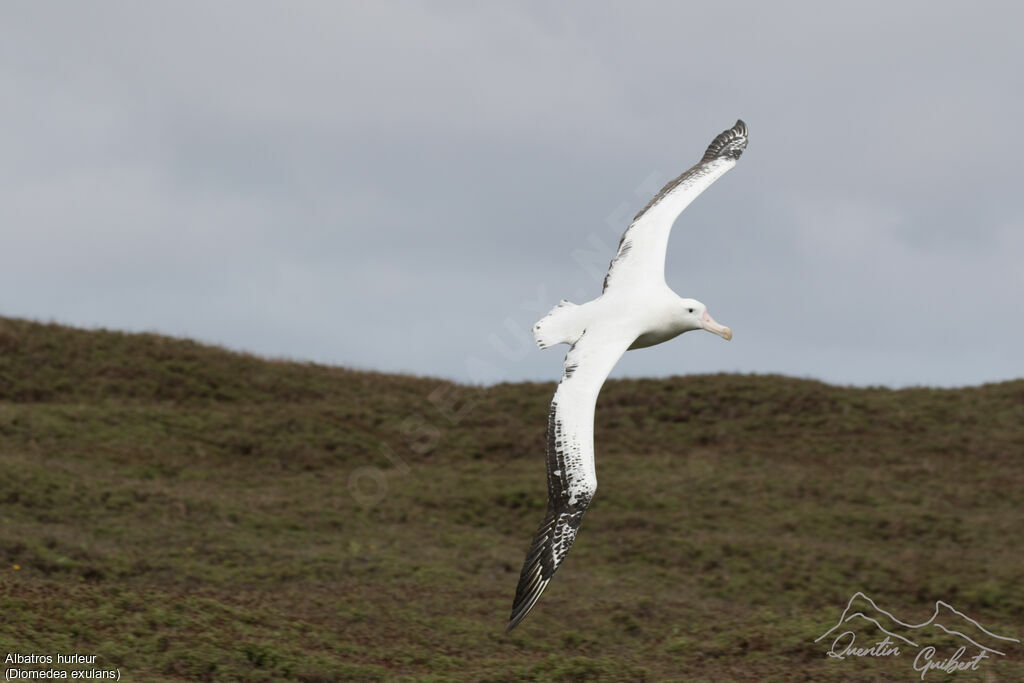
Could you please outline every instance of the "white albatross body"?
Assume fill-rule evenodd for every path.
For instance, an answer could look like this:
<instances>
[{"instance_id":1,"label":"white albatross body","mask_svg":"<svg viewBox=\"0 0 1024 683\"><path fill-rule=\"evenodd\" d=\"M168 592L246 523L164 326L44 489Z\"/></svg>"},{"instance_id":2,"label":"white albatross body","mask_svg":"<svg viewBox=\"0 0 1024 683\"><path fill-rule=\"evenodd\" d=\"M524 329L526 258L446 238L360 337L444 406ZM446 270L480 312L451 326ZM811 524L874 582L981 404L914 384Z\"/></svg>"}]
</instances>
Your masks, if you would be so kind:
<instances>
[{"instance_id":1,"label":"white albatross body","mask_svg":"<svg viewBox=\"0 0 1024 683\"><path fill-rule=\"evenodd\" d=\"M659 344L690 330L704 329L730 340L733 332L712 320L702 302L677 296L664 281L665 258L671 227L680 213L709 186L734 166L747 144L747 126L739 120L734 127L716 136L700 162L666 185L636 217L624 233L608 271L601 296L581 306L563 301L533 327L535 338L541 348L563 343L571 345L563 366L563 376L550 405L547 436L548 510L529 547L520 578L507 631L517 626L532 609L572 545L583 516L597 488L593 440L593 420L597 397L607 376L625 351Z\"/></svg>"}]
</instances>

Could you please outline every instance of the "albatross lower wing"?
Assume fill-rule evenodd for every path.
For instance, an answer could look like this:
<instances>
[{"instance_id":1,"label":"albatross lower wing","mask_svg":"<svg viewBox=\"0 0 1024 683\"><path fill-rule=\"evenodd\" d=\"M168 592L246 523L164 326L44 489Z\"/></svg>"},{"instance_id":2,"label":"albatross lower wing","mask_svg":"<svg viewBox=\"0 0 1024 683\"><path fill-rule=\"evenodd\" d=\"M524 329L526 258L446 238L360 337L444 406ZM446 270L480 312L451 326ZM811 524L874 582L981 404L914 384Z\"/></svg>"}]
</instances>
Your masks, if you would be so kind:
<instances>
[{"instance_id":1,"label":"albatross lower wing","mask_svg":"<svg viewBox=\"0 0 1024 683\"><path fill-rule=\"evenodd\" d=\"M735 165L747 144L748 126L739 119L734 127L721 133L711 143L700 162L667 184L637 215L622 236L615 258L611 261L604 283L604 291L622 286L634 286L651 282L660 284L664 282L664 270L668 240L672 226L679 214L700 194Z\"/></svg>"},{"instance_id":2,"label":"albatross lower wing","mask_svg":"<svg viewBox=\"0 0 1024 683\"><path fill-rule=\"evenodd\" d=\"M596 400L601 388L612 368L635 339L614 333L603 333L597 328L584 332L567 354L564 363L564 374L550 404L547 437L548 504L546 514L534 537L526 556L517 589L507 631L518 625L534 606L574 542L581 520L597 488L593 441L593 423Z\"/></svg>"}]
</instances>

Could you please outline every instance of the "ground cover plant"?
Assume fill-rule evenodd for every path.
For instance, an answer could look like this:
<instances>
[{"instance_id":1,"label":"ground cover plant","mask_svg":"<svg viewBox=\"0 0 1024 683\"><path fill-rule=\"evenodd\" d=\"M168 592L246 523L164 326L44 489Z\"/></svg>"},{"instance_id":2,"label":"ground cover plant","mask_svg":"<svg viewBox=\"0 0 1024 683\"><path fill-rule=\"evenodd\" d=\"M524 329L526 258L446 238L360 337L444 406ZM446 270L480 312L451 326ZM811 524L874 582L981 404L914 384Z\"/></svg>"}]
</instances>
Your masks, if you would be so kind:
<instances>
[{"instance_id":1,"label":"ground cover plant","mask_svg":"<svg viewBox=\"0 0 1024 683\"><path fill-rule=\"evenodd\" d=\"M995 632L1024 639L1024 567L1020 555L1024 482L1024 380L954 390L851 388L786 377L725 375L608 382L597 405L598 493L572 552L535 611L510 636L503 633L522 557L545 506L544 433L552 383L503 384L483 389L436 380L263 359L177 339L0 319L0 653L93 653L99 668L118 667L124 680L920 680L908 656L831 659L817 637L831 627L857 590L906 621L925 621L941 599ZM1024 680L1024 647L1016 643L972 672L929 672L925 680ZM954 640L931 633L938 650L955 650Z\"/></svg>"}]
</instances>

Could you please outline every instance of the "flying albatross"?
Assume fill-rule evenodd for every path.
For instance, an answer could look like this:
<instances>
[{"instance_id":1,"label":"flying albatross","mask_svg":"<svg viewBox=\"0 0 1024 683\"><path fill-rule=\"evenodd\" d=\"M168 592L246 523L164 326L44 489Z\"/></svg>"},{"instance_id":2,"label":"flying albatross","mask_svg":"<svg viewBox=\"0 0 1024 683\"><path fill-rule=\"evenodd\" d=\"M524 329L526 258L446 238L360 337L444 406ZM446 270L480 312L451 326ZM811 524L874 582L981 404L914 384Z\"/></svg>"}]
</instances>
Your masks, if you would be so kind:
<instances>
[{"instance_id":1,"label":"flying albatross","mask_svg":"<svg viewBox=\"0 0 1024 683\"><path fill-rule=\"evenodd\" d=\"M546 514L529 547L518 584L507 631L518 625L533 608L573 544L583 516L597 489L593 440L593 421L597 395L611 370L625 351L656 345L691 330L704 329L730 341L732 330L715 322L702 302L677 296L667 285L663 274L670 229L681 212L710 185L735 166L747 144L748 128L741 119L730 129L713 139L699 163L668 183L633 220L624 233L604 281L602 295L582 306L563 300L532 328L540 349L563 343L571 346L564 361L562 378L550 404L547 432L548 503Z\"/></svg>"}]
</instances>

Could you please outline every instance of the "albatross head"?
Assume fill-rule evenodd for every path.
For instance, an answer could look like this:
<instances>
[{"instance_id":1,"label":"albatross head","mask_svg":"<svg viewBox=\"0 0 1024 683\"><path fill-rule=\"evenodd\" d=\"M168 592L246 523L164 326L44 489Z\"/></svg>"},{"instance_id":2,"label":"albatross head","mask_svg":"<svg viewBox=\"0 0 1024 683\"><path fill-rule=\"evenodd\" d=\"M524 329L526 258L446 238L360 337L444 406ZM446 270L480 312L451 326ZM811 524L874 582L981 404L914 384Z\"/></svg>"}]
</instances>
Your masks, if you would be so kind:
<instances>
[{"instance_id":1,"label":"albatross head","mask_svg":"<svg viewBox=\"0 0 1024 683\"><path fill-rule=\"evenodd\" d=\"M719 324L709 315L704 304L694 299L680 299L683 321L687 328L692 330L703 329L719 336L728 341L732 339L732 331L727 327Z\"/></svg>"}]
</instances>

